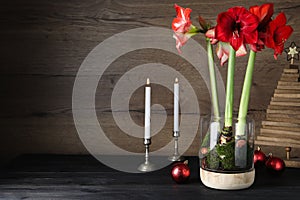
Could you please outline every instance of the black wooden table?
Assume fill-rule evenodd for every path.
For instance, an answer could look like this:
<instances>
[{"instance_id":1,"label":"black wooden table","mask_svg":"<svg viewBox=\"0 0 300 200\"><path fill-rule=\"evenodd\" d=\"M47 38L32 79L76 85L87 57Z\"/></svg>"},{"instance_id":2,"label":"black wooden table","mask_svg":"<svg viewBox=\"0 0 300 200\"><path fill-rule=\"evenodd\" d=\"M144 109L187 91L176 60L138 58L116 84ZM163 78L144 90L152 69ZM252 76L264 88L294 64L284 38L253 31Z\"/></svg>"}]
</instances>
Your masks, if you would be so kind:
<instances>
[{"instance_id":1,"label":"black wooden table","mask_svg":"<svg viewBox=\"0 0 300 200\"><path fill-rule=\"evenodd\" d=\"M171 166L165 168L154 172L138 174L134 174L116 171L105 166L90 156L27 155L17 158L8 168L1 171L0 182L0 199L81 199L120 200L124 199L129 200L134 199L138 200L155 199L180 200L191 199L207 199L211 200L236 199L300 199L300 169L287 168L282 175L278 177L268 174L265 170L261 170L256 173L255 183L248 189L236 191L224 191L209 189L202 184L199 178L198 159L195 157L189 157L189 165L191 169L191 177L187 184L176 184L171 178L170 174Z\"/></svg>"}]
</instances>

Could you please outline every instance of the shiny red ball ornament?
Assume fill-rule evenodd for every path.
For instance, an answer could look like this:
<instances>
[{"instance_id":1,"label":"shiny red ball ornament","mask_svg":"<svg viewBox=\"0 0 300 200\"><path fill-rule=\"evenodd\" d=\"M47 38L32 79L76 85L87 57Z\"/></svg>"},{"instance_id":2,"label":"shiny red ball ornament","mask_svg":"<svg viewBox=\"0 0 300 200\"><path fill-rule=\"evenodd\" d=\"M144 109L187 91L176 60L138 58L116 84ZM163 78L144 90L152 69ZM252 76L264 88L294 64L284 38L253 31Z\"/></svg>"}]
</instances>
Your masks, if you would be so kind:
<instances>
[{"instance_id":1,"label":"shiny red ball ornament","mask_svg":"<svg viewBox=\"0 0 300 200\"><path fill-rule=\"evenodd\" d=\"M184 163L179 162L174 164L171 171L171 175L173 180L177 183L186 183L190 176L190 169L187 164L188 164L186 160Z\"/></svg>"},{"instance_id":2,"label":"shiny red ball ornament","mask_svg":"<svg viewBox=\"0 0 300 200\"><path fill-rule=\"evenodd\" d=\"M265 163L266 159L266 155L262 152L260 147L258 147L257 150L254 151L254 155L253 160L255 167L263 166Z\"/></svg>"},{"instance_id":3,"label":"shiny red ball ornament","mask_svg":"<svg viewBox=\"0 0 300 200\"><path fill-rule=\"evenodd\" d=\"M268 171L273 174L276 175L281 175L283 172L285 168L285 164L283 160L279 158L272 155L272 153L270 153L265 164Z\"/></svg>"}]
</instances>

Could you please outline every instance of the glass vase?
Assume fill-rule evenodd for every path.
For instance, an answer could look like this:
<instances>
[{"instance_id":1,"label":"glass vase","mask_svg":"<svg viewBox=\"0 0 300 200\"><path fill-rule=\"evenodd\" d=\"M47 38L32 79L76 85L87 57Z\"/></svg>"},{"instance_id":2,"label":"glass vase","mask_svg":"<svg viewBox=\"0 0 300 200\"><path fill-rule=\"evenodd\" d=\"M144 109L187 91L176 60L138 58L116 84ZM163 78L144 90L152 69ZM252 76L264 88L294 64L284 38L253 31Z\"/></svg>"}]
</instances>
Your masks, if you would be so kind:
<instances>
[{"instance_id":1,"label":"glass vase","mask_svg":"<svg viewBox=\"0 0 300 200\"><path fill-rule=\"evenodd\" d=\"M232 126L228 127L224 127L224 118L216 118L209 116L201 117L200 136L200 148L199 152L200 166L200 178L204 185L211 188L229 190L244 189L249 187L254 183L255 171L253 162L254 142L255 129L254 120L248 118L242 121L238 121L236 118L232 119Z\"/></svg>"}]
</instances>

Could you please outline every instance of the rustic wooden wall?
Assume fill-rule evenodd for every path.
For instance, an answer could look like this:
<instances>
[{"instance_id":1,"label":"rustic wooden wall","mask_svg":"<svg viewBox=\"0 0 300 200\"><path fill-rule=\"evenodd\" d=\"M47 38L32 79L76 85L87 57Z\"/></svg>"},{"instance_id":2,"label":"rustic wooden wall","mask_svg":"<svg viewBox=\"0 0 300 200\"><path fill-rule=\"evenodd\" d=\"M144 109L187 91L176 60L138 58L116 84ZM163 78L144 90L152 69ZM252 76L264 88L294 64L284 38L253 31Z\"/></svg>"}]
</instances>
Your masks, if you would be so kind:
<instances>
[{"instance_id":1,"label":"rustic wooden wall","mask_svg":"<svg viewBox=\"0 0 300 200\"><path fill-rule=\"evenodd\" d=\"M173 7L175 1L163 0L148 1L144 0L90 0L86 1L78 0L43 1L35 0L3 0L0 4L0 50L0 100L1 104L0 121L1 132L0 153L3 158L10 158L19 154L28 153L83 154L87 152L79 139L74 124L72 114L72 90L76 74L83 60L94 47L107 38L117 33L134 28L141 27L156 26L170 28L171 22L175 15ZM102 89L97 96L97 116L102 116L100 121L116 144L132 151L138 151L143 149L141 141L134 138L130 145L122 138L122 134L116 127L108 107L111 93L114 85L121 76L129 69L136 65L151 62L162 62L185 74L197 93L201 110L207 114L210 110L210 104L207 99L208 93L200 77L196 76L192 66L168 53L154 50L145 50L129 54L115 61L103 77L101 84ZM285 54L275 61L270 50L266 50L257 55L256 65L250 104L250 113L257 121L258 128L283 69L287 65ZM260 4L270 1L222 0L191 0L175 2L181 5L193 9L192 17L195 25L198 13L202 15L209 20L214 21L218 13L234 5L242 5L246 7L256 4ZM300 44L300 0L274 0L276 13L284 10L288 19L288 23L294 27L294 32L290 40ZM154 100L165 99L163 103L170 112L165 131L170 131L172 126L172 94L164 88L160 88L164 97L157 95ZM142 123L142 107L134 103L143 99L143 91L139 89L136 93L138 100L132 99L131 107L132 113L137 123ZM238 94L241 89L246 58L241 58L236 72L237 76L235 88ZM158 148L171 139L171 135L158 137L154 148ZM196 140L186 154L197 155L199 141ZM220 67L220 71L225 81L226 69ZM239 104L235 103L235 111ZM202 38L197 38L203 44Z\"/></svg>"}]
</instances>

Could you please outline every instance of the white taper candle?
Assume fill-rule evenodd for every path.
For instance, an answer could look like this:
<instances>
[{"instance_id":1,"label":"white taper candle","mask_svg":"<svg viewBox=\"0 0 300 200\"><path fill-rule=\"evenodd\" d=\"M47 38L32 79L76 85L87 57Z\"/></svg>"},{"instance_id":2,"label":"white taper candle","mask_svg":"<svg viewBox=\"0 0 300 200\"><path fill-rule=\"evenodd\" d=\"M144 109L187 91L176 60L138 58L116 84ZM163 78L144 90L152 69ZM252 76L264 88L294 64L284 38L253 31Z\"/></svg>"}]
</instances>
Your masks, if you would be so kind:
<instances>
[{"instance_id":1,"label":"white taper candle","mask_svg":"<svg viewBox=\"0 0 300 200\"><path fill-rule=\"evenodd\" d=\"M178 78L175 79L174 88L174 131L179 131L179 87Z\"/></svg>"},{"instance_id":2,"label":"white taper candle","mask_svg":"<svg viewBox=\"0 0 300 200\"><path fill-rule=\"evenodd\" d=\"M151 136L150 131L151 112L151 92L150 81L148 77L147 79L147 83L145 89L145 117L144 138L146 139L150 139Z\"/></svg>"}]
</instances>

